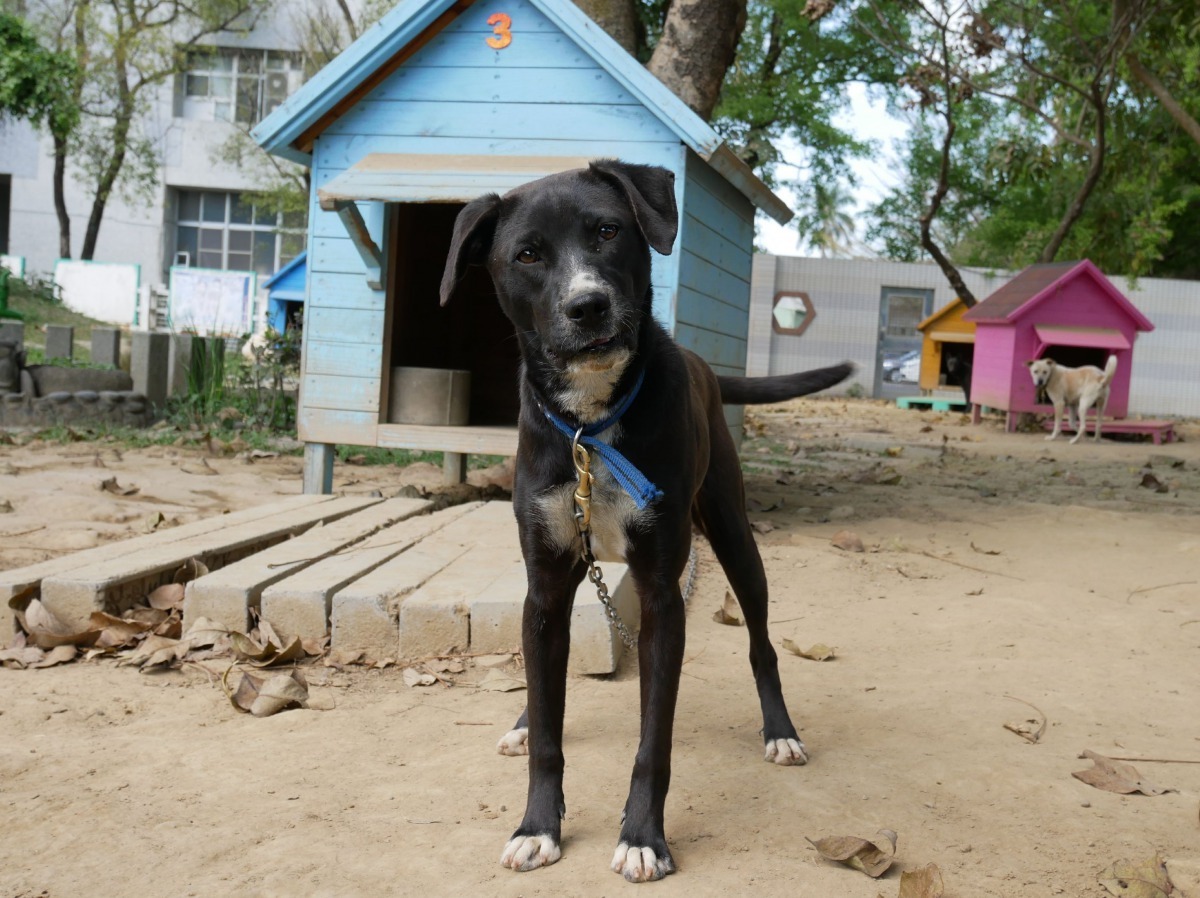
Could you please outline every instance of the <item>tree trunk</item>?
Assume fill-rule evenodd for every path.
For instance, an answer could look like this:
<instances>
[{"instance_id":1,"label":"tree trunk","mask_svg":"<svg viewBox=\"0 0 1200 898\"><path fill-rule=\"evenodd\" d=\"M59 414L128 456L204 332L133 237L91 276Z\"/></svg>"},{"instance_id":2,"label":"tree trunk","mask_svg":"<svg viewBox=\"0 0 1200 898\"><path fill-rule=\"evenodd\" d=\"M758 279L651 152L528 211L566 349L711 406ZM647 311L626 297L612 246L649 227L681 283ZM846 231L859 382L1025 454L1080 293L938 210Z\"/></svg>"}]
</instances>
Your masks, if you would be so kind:
<instances>
[{"instance_id":1,"label":"tree trunk","mask_svg":"<svg viewBox=\"0 0 1200 898\"><path fill-rule=\"evenodd\" d=\"M954 134L956 129L951 108L950 89L948 85L947 109L944 114L947 126L943 142L938 184L930 199L929 206L919 220L921 245L938 265L959 298L967 308L973 307L977 301L955 265L941 250L932 237L931 225L938 212L949 188L949 174L950 158Z\"/></svg>"},{"instance_id":2,"label":"tree trunk","mask_svg":"<svg viewBox=\"0 0 1200 898\"><path fill-rule=\"evenodd\" d=\"M1175 98L1170 91L1154 74L1144 67L1138 58L1131 53L1126 55L1125 60L1130 71L1138 81L1150 90L1163 108L1197 144L1200 144L1200 125Z\"/></svg>"},{"instance_id":3,"label":"tree trunk","mask_svg":"<svg viewBox=\"0 0 1200 898\"><path fill-rule=\"evenodd\" d=\"M640 29L634 0L572 0L577 6L630 54L636 56L639 47Z\"/></svg>"},{"instance_id":4,"label":"tree trunk","mask_svg":"<svg viewBox=\"0 0 1200 898\"><path fill-rule=\"evenodd\" d=\"M1076 193L1054 232L1038 258L1039 263L1048 263L1053 262L1059 250L1069 234L1074 224L1082 215L1087 201L1099 182L1104 168L1106 149L1106 112L1103 98L1098 95L1098 88L1093 87L1092 104L1096 115L1095 140L1087 174L1082 184Z\"/></svg>"},{"instance_id":5,"label":"tree trunk","mask_svg":"<svg viewBox=\"0 0 1200 898\"><path fill-rule=\"evenodd\" d=\"M53 196L59 229L59 257L65 259L71 259L70 220L65 201L66 138L58 135L54 135L54 153Z\"/></svg>"},{"instance_id":6,"label":"tree trunk","mask_svg":"<svg viewBox=\"0 0 1200 898\"><path fill-rule=\"evenodd\" d=\"M113 153L99 178L87 224L80 256L82 260L92 260L98 240L99 231L102 223L106 205L123 165L129 126L127 122L121 130L119 124Z\"/></svg>"},{"instance_id":7,"label":"tree trunk","mask_svg":"<svg viewBox=\"0 0 1200 898\"><path fill-rule=\"evenodd\" d=\"M718 100L725 74L734 61L737 46L746 22L746 0L673 0L666 19L662 36L646 68L707 122L710 118Z\"/></svg>"}]
</instances>

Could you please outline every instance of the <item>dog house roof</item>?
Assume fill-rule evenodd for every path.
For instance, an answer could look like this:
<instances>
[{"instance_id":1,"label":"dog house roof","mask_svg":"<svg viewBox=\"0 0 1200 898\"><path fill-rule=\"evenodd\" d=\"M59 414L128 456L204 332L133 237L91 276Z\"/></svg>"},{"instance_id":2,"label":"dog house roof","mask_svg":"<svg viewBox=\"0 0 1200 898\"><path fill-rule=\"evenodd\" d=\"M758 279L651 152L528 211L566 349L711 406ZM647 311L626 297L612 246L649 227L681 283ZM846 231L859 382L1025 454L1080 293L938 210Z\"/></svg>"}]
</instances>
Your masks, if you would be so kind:
<instances>
[{"instance_id":1,"label":"dog house roof","mask_svg":"<svg viewBox=\"0 0 1200 898\"><path fill-rule=\"evenodd\" d=\"M1095 286L1100 294L1124 311L1139 331L1153 331L1154 325L1088 260L1031 265L962 316L964 321L983 322L1015 322L1055 295L1066 285L1079 278L1085 278Z\"/></svg>"},{"instance_id":2,"label":"dog house roof","mask_svg":"<svg viewBox=\"0 0 1200 898\"><path fill-rule=\"evenodd\" d=\"M474 4L475 0L404 0L293 94L253 130L254 139L269 152L305 164L310 164L314 139L450 23ZM688 147L759 208L781 223L791 220L793 213L732 151L722 137L568 0L527 0L647 108Z\"/></svg>"}]
</instances>

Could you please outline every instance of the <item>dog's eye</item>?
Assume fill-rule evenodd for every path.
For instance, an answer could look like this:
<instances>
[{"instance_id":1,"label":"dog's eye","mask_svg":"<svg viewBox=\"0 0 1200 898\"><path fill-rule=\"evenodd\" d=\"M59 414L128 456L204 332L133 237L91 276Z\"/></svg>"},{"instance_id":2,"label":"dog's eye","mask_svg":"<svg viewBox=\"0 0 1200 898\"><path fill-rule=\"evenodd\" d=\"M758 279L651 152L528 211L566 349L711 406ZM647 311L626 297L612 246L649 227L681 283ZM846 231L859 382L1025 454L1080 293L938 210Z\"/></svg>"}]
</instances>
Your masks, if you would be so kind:
<instances>
[{"instance_id":1,"label":"dog's eye","mask_svg":"<svg viewBox=\"0 0 1200 898\"><path fill-rule=\"evenodd\" d=\"M619 227L615 224L607 223L599 226L598 233L601 240L608 241L614 238L619 231Z\"/></svg>"},{"instance_id":2,"label":"dog's eye","mask_svg":"<svg viewBox=\"0 0 1200 898\"><path fill-rule=\"evenodd\" d=\"M538 262L540 258L534 249L524 248L517 253L516 260L521 263L526 265Z\"/></svg>"}]
</instances>

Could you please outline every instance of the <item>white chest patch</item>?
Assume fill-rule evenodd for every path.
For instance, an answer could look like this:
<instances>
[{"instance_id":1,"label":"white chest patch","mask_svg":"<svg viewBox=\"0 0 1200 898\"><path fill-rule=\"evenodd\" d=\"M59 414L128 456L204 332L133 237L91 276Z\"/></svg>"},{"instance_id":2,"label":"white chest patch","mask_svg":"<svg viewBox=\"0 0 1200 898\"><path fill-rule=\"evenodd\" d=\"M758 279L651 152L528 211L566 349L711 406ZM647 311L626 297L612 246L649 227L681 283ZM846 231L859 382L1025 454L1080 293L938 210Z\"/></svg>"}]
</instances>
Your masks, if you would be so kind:
<instances>
[{"instance_id":1,"label":"white chest patch","mask_svg":"<svg viewBox=\"0 0 1200 898\"><path fill-rule=\"evenodd\" d=\"M613 479L598 457L593 455L592 472L595 478L592 491L590 528L592 551L598 561L625 562L629 530L650 526L654 512L650 508L639 511L633 500ZM574 495L576 484L568 483L548 489L538 496L534 504L545 541L550 548L562 551L580 552L581 546L574 515Z\"/></svg>"},{"instance_id":2,"label":"white chest patch","mask_svg":"<svg viewBox=\"0 0 1200 898\"><path fill-rule=\"evenodd\" d=\"M562 408L571 412L578 421L587 424L600 420L607 414L615 385L628 365L632 355L626 348L594 358L572 361L564 372L568 387L556 394L556 399Z\"/></svg>"}]
</instances>

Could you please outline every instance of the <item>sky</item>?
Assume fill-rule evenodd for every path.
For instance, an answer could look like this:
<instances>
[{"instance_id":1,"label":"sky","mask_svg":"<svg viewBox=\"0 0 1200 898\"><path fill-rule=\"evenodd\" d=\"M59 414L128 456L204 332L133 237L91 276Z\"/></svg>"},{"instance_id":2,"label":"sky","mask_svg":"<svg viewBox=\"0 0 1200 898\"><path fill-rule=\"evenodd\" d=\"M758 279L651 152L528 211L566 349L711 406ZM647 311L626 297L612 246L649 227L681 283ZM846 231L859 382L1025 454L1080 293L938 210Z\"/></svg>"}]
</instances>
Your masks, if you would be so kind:
<instances>
[{"instance_id":1,"label":"sky","mask_svg":"<svg viewBox=\"0 0 1200 898\"><path fill-rule=\"evenodd\" d=\"M852 161L851 166L859 182L854 191L858 210L862 210L882 197L897 180L895 166L898 159L894 146L896 140L905 136L908 129L907 124L889 114L883 100L871 102L864 85L854 84L848 89L850 108L834 118L836 124L851 131L858 139L875 141L877 150L869 157ZM762 214L758 216L757 244L769 253L779 255L805 255L805 251L797 246L798 236L794 226L782 226ZM778 193L784 201L794 206L794 197L781 188Z\"/></svg>"}]
</instances>

